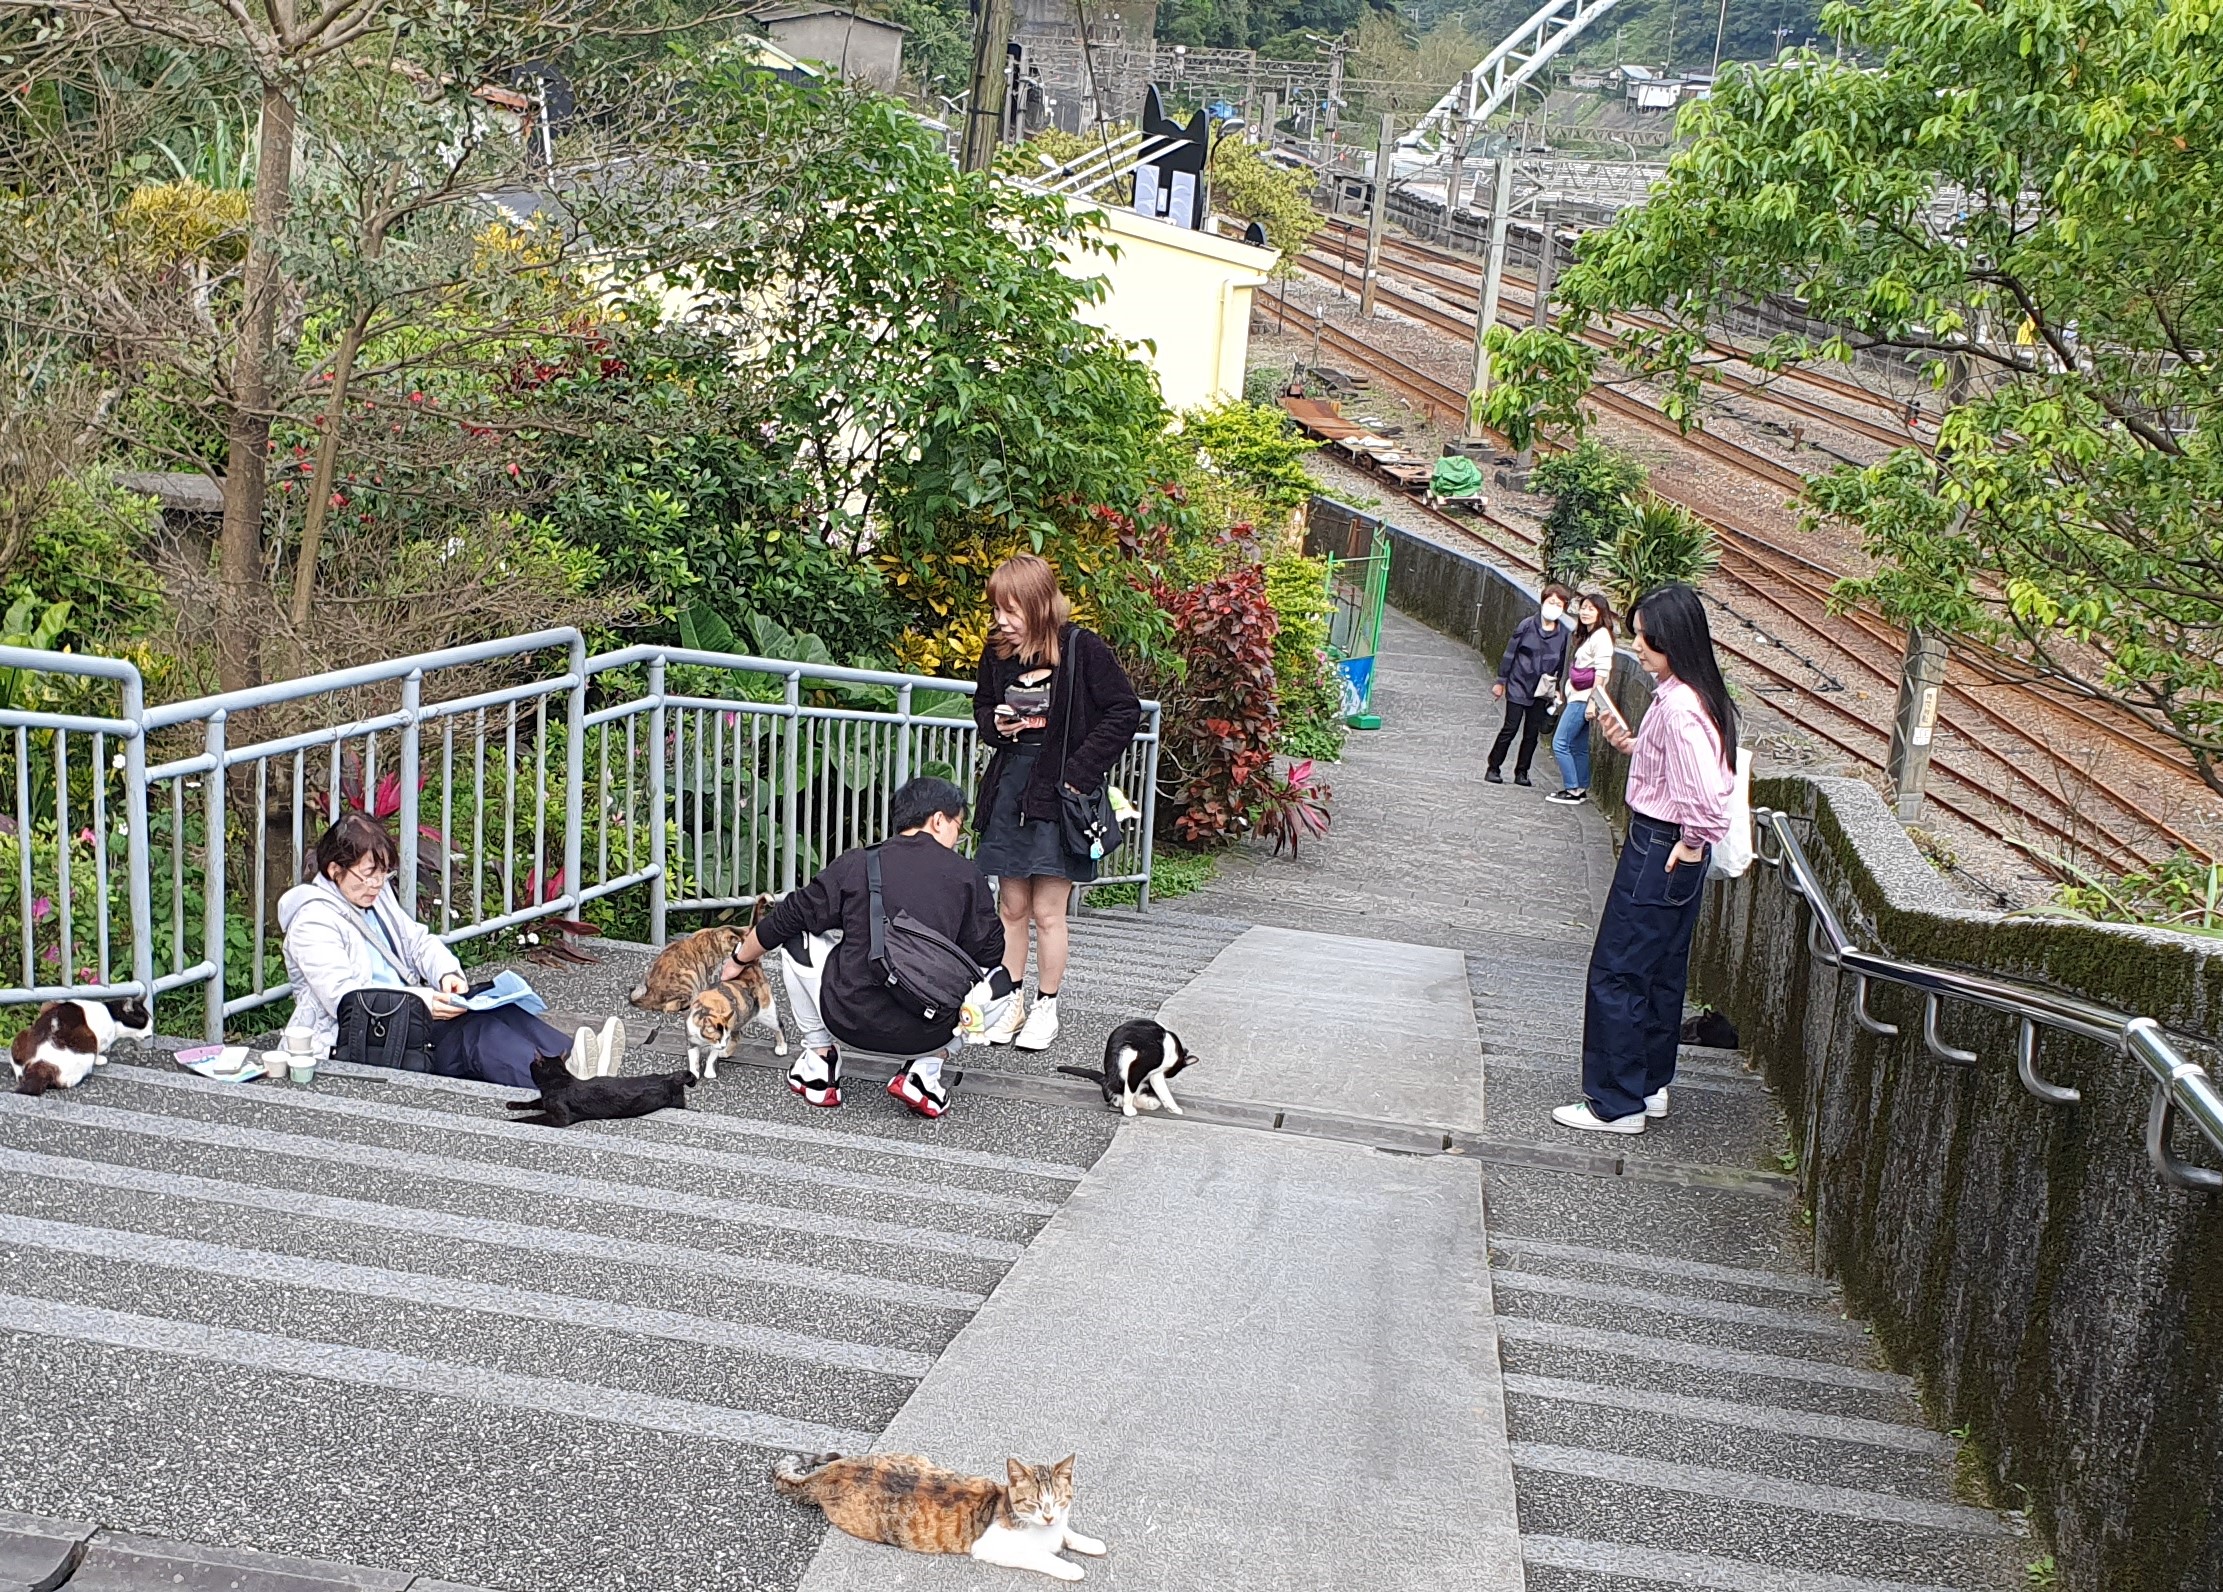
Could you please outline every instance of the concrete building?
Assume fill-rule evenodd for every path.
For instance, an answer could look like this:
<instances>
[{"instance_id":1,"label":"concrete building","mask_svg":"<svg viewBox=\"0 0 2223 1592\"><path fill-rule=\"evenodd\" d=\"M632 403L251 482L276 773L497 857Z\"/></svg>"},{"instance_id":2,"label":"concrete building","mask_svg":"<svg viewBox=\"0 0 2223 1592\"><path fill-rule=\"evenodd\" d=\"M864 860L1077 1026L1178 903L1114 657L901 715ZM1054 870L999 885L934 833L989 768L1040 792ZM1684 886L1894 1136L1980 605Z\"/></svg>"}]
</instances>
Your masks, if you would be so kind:
<instances>
[{"instance_id":1,"label":"concrete building","mask_svg":"<svg viewBox=\"0 0 2223 1592\"><path fill-rule=\"evenodd\" d=\"M1076 275L1105 277L1109 290L1102 302L1082 309L1082 317L1124 338L1146 344L1143 356L1155 371L1168 407L1181 409L1242 396L1252 298L1278 259L1277 251L1174 226L1127 211L1090 206L1105 218L1102 240L1117 247L1116 259L1098 247L1067 257L1066 269Z\"/></svg>"},{"instance_id":2,"label":"concrete building","mask_svg":"<svg viewBox=\"0 0 2223 1592\"><path fill-rule=\"evenodd\" d=\"M781 47L801 59L825 63L844 79L891 91L901 80L903 41L907 30L896 24L833 6L793 4L759 14L756 18Z\"/></svg>"}]
</instances>

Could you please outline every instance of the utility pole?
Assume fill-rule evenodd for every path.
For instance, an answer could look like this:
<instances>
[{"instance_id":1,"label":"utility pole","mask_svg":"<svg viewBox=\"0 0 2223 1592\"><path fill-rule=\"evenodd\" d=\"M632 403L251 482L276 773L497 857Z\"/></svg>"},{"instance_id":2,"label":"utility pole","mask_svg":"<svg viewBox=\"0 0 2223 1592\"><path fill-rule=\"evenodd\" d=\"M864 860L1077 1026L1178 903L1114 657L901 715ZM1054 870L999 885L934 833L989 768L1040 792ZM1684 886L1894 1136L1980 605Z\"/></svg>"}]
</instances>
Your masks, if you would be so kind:
<instances>
[{"instance_id":1,"label":"utility pole","mask_svg":"<svg viewBox=\"0 0 2223 1592\"><path fill-rule=\"evenodd\" d=\"M1894 793L1896 815L1903 824L1920 823L1942 687L1946 679L1947 653L1944 639L1917 626L1909 628L1886 771Z\"/></svg>"},{"instance_id":2,"label":"utility pole","mask_svg":"<svg viewBox=\"0 0 2223 1592\"><path fill-rule=\"evenodd\" d=\"M1458 126L1455 131L1446 184L1445 219L1447 237L1457 209L1463 176L1463 167L1471 132L1469 116L1472 106L1473 75L1469 73L1461 77Z\"/></svg>"},{"instance_id":3,"label":"utility pole","mask_svg":"<svg viewBox=\"0 0 2223 1592\"><path fill-rule=\"evenodd\" d=\"M1496 138L1497 151L1484 284L1476 322L1466 439L1471 443L1484 439L1480 411L1490 386L1489 354L1485 343L1489 330L1495 323L1501 294L1513 175L1513 153L1509 139Z\"/></svg>"},{"instance_id":4,"label":"utility pole","mask_svg":"<svg viewBox=\"0 0 2223 1592\"><path fill-rule=\"evenodd\" d=\"M1280 106L1278 92L1269 90L1264 93L1263 100L1264 107L1262 121L1259 128L1259 142L1269 151L1276 145Z\"/></svg>"},{"instance_id":5,"label":"utility pole","mask_svg":"<svg viewBox=\"0 0 2223 1592\"><path fill-rule=\"evenodd\" d=\"M1718 78L1719 65L1722 56L1728 6L1728 0L1720 0L1717 22L1717 31L1710 77Z\"/></svg>"},{"instance_id":6,"label":"utility pole","mask_svg":"<svg viewBox=\"0 0 2223 1592\"><path fill-rule=\"evenodd\" d=\"M959 167L965 173L990 170L1003 134L1009 73L1008 49L1013 23L1014 0L983 0L973 43L970 83Z\"/></svg>"},{"instance_id":7,"label":"utility pole","mask_svg":"<svg viewBox=\"0 0 2223 1592\"><path fill-rule=\"evenodd\" d=\"M1548 303L1556 275L1556 203L1546 205L1543 213L1538 266L1535 281L1535 292L1532 310L1532 326L1542 330L1549 325Z\"/></svg>"},{"instance_id":8,"label":"utility pole","mask_svg":"<svg viewBox=\"0 0 2223 1592\"><path fill-rule=\"evenodd\" d=\"M1334 166L1344 61L1349 46L1339 37L1329 44L1330 63L1329 76L1325 107L1325 157L1322 167L1332 175Z\"/></svg>"},{"instance_id":9,"label":"utility pole","mask_svg":"<svg viewBox=\"0 0 2223 1592\"><path fill-rule=\"evenodd\" d=\"M1381 119L1374 167L1359 310L1362 318L1371 319L1374 314L1380 253L1386 215L1393 145L1393 114L1384 112Z\"/></svg>"}]
</instances>

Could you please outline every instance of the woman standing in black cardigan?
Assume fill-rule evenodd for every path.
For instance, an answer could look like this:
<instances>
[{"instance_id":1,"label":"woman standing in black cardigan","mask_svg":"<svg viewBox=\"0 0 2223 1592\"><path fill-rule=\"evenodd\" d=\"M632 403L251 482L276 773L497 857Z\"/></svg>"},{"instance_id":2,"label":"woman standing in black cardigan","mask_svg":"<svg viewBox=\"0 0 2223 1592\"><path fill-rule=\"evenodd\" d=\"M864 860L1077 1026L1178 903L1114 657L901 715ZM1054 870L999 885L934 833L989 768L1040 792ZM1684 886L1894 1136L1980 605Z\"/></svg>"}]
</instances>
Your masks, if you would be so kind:
<instances>
[{"instance_id":1,"label":"woman standing in black cardigan","mask_svg":"<svg viewBox=\"0 0 2223 1592\"><path fill-rule=\"evenodd\" d=\"M1032 1010L1015 998L1005 1019L986 1035L987 1042L1043 1050L1057 1037L1056 999L1069 954L1066 916L1074 885L1095 878L1094 859L1067 852L1061 836L1062 789L1086 793L1100 787L1140 725L1140 701L1131 683L1104 639L1070 621L1070 606L1046 560L1023 553L999 565L987 584L995 618L978 667L974 714L985 742L996 750L979 788L975 811L980 838L975 860L982 871L996 877L998 909L1005 932L1005 966L1015 986L1023 985L1032 925L1038 988Z\"/></svg>"}]
</instances>

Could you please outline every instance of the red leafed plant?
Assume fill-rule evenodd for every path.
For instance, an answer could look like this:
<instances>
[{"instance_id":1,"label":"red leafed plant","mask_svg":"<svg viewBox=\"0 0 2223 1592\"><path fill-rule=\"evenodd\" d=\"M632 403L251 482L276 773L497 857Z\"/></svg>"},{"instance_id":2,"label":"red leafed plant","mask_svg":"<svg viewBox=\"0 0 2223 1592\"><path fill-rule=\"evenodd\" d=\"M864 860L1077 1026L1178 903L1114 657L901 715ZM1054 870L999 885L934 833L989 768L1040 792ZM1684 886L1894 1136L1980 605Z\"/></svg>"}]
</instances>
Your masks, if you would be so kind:
<instances>
[{"instance_id":1,"label":"red leafed plant","mask_svg":"<svg viewBox=\"0 0 2223 1592\"><path fill-rule=\"evenodd\" d=\"M1168 684L1161 786L1173 834L1190 844L1210 845L1240 838L1267 794L1280 730L1272 651L1279 623L1266 597L1263 569L1244 560L1228 571L1181 590L1160 583L1153 594L1174 627L1174 646L1186 665L1184 677Z\"/></svg>"},{"instance_id":2,"label":"red leafed plant","mask_svg":"<svg viewBox=\"0 0 2223 1592\"><path fill-rule=\"evenodd\" d=\"M1332 792L1326 782L1317 778L1313 760L1305 759L1268 778L1258 802L1258 831L1273 838L1276 856L1286 846L1293 858L1299 854L1302 839L1323 839L1329 829Z\"/></svg>"}]
</instances>

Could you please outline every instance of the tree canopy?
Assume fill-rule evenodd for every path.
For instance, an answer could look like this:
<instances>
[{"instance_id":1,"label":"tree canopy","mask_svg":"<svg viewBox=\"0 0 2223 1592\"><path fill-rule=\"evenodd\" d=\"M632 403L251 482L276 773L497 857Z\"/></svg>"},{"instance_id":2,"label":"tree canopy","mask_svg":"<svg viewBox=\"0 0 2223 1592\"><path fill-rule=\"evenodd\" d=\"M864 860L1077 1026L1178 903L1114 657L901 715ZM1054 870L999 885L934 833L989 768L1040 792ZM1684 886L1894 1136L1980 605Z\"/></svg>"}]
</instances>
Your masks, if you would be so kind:
<instances>
[{"instance_id":1,"label":"tree canopy","mask_svg":"<svg viewBox=\"0 0 2223 1592\"><path fill-rule=\"evenodd\" d=\"M1649 202L1594 239L1559 283L1564 333L1610 326L1616 361L1668 383L1673 411L1694 424L1724 310L1782 296L1830 334L1778 337L1758 358L1773 366L1846 360L1861 349L1904 358L1938 390L1945 413L1935 454L1909 446L1868 469L1843 468L1811 485L1812 511L1857 526L1878 566L1840 595L1876 601L1892 617L2004 648L2034 676L2123 706L2186 749L2211 786L2223 783L2223 461L2218 445L2218 350L2223 348L2223 190L2212 157L2223 138L2217 0L1880 0L1828 6L1822 19L1855 56L1799 55L1774 68L1737 70L1682 116L1690 140ZM1497 342L1506 387L1492 398L1570 420L1570 391L1593 361L1535 333ZM1615 319L1641 308L1650 324Z\"/></svg>"}]
</instances>

